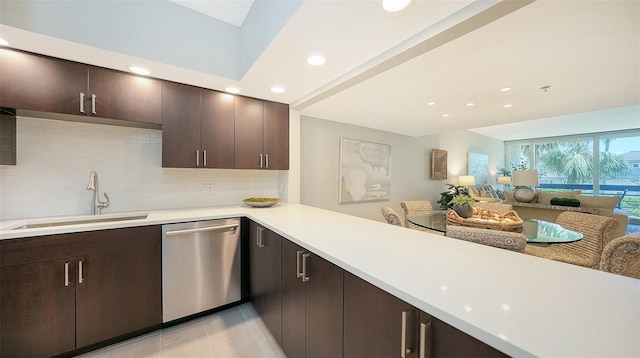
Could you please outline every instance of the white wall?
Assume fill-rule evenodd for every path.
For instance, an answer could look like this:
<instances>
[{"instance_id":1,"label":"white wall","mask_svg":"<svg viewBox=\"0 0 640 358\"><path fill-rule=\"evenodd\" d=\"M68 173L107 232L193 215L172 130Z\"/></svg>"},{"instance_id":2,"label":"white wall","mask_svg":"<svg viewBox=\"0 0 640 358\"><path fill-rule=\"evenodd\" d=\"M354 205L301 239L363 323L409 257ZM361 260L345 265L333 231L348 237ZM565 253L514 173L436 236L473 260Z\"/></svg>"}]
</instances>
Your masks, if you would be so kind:
<instances>
[{"instance_id":1,"label":"white wall","mask_svg":"<svg viewBox=\"0 0 640 358\"><path fill-rule=\"evenodd\" d=\"M241 204L242 199L253 196L281 197L298 196L289 194L288 182L296 183L296 179L289 179L287 171L203 169L177 169L161 167L161 131L157 130L17 117L17 166L0 166L0 219L90 214L92 192L86 190L91 170L96 170L99 177L100 193L107 192L111 200L111 206L104 213L158 209L237 205ZM294 118L291 122L294 129L292 136L297 136L298 119ZM211 185L213 189L210 194L204 194L203 184ZM293 144L292 151L299 151Z\"/></svg>"},{"instance_id":2,"label":"white wall","mask_svg":"<svg viewBox=\"0 0 640 358\"><path fill-rule=\"evenodd\" d=\"M380 211L383 206L390 206L401 214L400 202L407 200L429 200L436 209L441 192L447 189L446 183L457 184L458 176L467 174L467 153L470 151L489 155L490 183L494 185L498 166L504 166L504 145L502 141L467 131L462 131L418 138L385 132L368 128L302 116L301 121L301 203L317 207L381 221L384 221ZM341 137L363 140L391 145L391 200L363 203L339 204L339 149ZM431 149L442 149L448 151L448 180L430 180Z\"/></svg>"}]
</instances>

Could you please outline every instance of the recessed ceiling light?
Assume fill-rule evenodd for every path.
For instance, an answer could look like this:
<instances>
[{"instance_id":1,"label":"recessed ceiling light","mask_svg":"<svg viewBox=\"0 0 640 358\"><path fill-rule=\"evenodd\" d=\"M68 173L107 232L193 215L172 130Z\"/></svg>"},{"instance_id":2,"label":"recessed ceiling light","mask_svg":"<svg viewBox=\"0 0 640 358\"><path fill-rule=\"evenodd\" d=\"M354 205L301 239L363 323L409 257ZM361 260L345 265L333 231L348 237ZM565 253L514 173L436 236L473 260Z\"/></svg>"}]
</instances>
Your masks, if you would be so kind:
<instances>
[{"instance_id":1,"label":"recessed ceiling light","mask_svg":"<svg viewBox=\"0 0 640 358\"><path fill-rule=\"evenodd\" d=\"M319 66L324 64L326 60L325 59L322 55L318 54L310 54L307 58L307 63L314 66Z\"/></svg>"},{"instance_id":2,"label":"recessed ceiling light","mask_svg":"<svg viewBox=\"0 0 640 358\"><path fill-rule=\"evenodd\" d=\"M238 88L229 86L230 87L225 87L225 90L226 92L236 94L240 92L240 88L239 90Z\"/></svg>"},{"instance_id":3,"label":"recessed ceiling light","mask_svg":"<svg viewBox=\"0 0 640 358\"><path fill-rule=\"evenodd\" d=\"M271 91L275 93L284 93L285 91L285 89L281 86L273 86L272 88L271 86Z\"/></svg>"},{"instance_id":4,"label":"recessed ceiling light","mask_svg":"<svg viewBox=\"0 0 640 358\"><path fill-rule=\"evenodd\" d=\"M509 87L503 87L505 88L501 88L500 91L502 92L506 92L511 90L511 88Z\"/></svg>"},{"instance_id":5,"label":"recessed ceiling light","mask_svg":"<svg viewBox=\"0 0 640 358\"><path fill-rule=\"evenodd\" d=\"M468 103L465 105L469 107L476 105L472 102Z\"/></svg>"},{"instance_id":6,"label":"recessed ceiling light","mask_svg":"<svg viewBox=\"0 0 640 358\"><path fill-rule=\"evenodd\" d=\"M0 46L8 46L9 44L9 42L2 38L0 38Z\"/></svg>"},{"instance_id":7,"label":"recessed ceiling light","mask_svg":"<svg viewBox=\"0 0 640 358\"><path fill-rule=\"evenodd\" d=\"M401 10L408 6L411 0L382 0L382 6L386 11L391 12L396 12Z\"/></svg>"},{"instance_id":8,"label":"recessed ceiling light","mask_svg":"<svg viewBox=\"0 0 640 358\"><path fill-rule=\"evenodd\" d=\"M505 104L504 106L505 108L509 108L512 107L512 104Z\"/></svg>"},{"instance_id":9,"label":"recessed ceiling light","mask_svg":"<svg viewBox=\"0 0 640 358\"><path fill-rule=\"evenodd\" d=\"M435 105L435 102L428 102L427 105L431 106Z\"/></svg>"},{"instance_id":10,"label":"recessed ceiling light","mask_svg":"<svg viewBox=\"0 0 640 358\"><path fill-rule=\"evenodd\" d=\"M142 66L138 65L129 65L128 67L130 71L136 74L143 75L150 75L151 73L152 72L148 69Z\"/></svg>"},{"instance_id":11,"label":"recessed ceiling light","mask_svg":"<svg viewBox=\"0 0 640 358\"><path fill-rule=\"evenodd\" d=\"M449 114L444 114L441 116L445 117L449 117Z\"/></svg>"}]
</instances>

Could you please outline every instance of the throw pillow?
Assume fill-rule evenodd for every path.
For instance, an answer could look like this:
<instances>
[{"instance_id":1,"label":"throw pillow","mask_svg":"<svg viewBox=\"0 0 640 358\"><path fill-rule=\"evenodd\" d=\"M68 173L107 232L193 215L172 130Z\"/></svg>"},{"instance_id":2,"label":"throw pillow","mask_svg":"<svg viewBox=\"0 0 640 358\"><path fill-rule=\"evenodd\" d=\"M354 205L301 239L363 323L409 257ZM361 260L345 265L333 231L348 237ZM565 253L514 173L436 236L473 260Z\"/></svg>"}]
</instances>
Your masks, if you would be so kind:
<instances>
[{"instance_id":1,"label":"throw pillow","mask_svg":"<svg viewBox=\"0 0 640 358\"><path fill-rule=\"evenodd\" d=\"M575 191L553 192L549 192L537 190L537 203L545 205L551 205L550 200L555 197L570 197L581 194L581 190ZM583 201L579 199L581 203Z\"/></svg>"},{"instance_id":2,"label":"throw pillow","mask_svg":"<svg viewBox=\"0 0 640 358\"><path fill-rule=\"evenodd\" d=\"M620 200L621 196L597 196L577 195L572 196L579 200L582 207L598 208L602 208L611 210L615 209L615 208Z\"/></svg>"},{"instance_id":3,"label":"throw pillow","mask_svg":"<svg viewBox=\"0 0 640 358\"><path fill-rule=\"evenodd\" d=\"M505 202L514 202L516 201L514 197L514 190L505 190L504 192Z\"/></svg>"}]
</instances>

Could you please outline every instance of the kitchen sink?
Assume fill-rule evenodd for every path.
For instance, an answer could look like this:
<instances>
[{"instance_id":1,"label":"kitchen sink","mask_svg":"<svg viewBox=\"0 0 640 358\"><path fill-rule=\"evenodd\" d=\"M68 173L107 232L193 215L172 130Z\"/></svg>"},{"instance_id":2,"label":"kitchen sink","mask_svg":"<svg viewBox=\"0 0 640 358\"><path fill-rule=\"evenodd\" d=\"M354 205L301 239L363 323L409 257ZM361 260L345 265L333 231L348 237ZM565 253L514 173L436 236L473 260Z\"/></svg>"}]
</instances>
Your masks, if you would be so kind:
<instances>
[{"instance_id":1,"label":"kitchen sink","mask_svg":"<svg viewBox=\"0 0 640 358\"><path fill-rule=\"evenodd\" d=\"M38 228L53 227L97 223L114 222L146 219L149 213L138 213L140 214L135 214L123 216L105 216L70 219L63 219L47 221L36 221L20 225L11 229L12 230L20 230Z\"/></svg>"}]
</instances>

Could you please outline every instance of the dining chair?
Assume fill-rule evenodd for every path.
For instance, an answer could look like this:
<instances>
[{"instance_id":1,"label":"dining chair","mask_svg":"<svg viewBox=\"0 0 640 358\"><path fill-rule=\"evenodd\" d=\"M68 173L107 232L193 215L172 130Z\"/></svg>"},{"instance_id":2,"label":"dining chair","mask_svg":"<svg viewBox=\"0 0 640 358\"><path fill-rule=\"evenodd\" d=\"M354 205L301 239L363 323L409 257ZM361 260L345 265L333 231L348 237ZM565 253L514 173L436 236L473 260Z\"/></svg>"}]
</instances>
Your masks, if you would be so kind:
<instances>
[{"instance_id":1,"label":"dining chair","mask_svg":"<svg viewBox=\"0 0 640 358\"><path fill-rule=\"evenodd\" d=\"M402 226L402 224L399 216L395 210L393 208L389 207L383 207L381 210L384 217L387 222L388 223L394 225Z\"/></svg>"},{"instance_id":2,"label":"dining chair","mask_svg":"<svg viewBox=\"0 0 640 358\"><path fill-rule=\"evenodd\" d=\"M527 244L526 236L521 233L503 231L499 230L483 229L471 227L447 225L446 230L446 236L453 238L498 248L510 250L523 253Z\"/></svg>"},{"instance_id":3,"label":"dining chair","mask_svg":"<svg viewBox=\"0 0 640 358\"><path fill-rule=\"evenodd\" d=\"M503 203L487 202L475 202L472 206L485 210L491 210L499 213L500 214L504 214L508 212L509 211L513 210L513 206L510 204Z\"/></svg>"},{"instance_id":4,"label":"dining chair","mask_svg":"<svg viewBox=\"0 0 640 358\"><path fill-rule=\"evenodd\" d=\"M419 230L423 230L423 228L417 225L410 223L406 217L414 215L426 214L432 210L432 204L428 201L402 201L401 206L402 210L403 208L405 221L404 222L405 227L414 229Z\"/></svg>"},{"instance_id":5,"label":"dining chair","mask_svg":"<svg viewBox=\"0 0 640 358\"><path fill-rule=\"evenodd\" d=\"M575 231L583 234L583 239L575 242L554 244L545 247L535 246L530 244L526 246L525 253L531 255L553 260L577 265L590 268L598 269L603 251L604 247L608 244L611 239L611 233L618 227L618 223L614 218L584 213L566 211L559 214L557 218L556 223L569 230Z\"/></svg>"},{"instance_id":6,"label":"dining chair","mask_svg":"<svg viewBox=\"0 0 640 358\"><path fill-rule=\"evenodd\" d=\"M601 259L599 268L600 270L616 274L640 279L640 232L636 232L631 234L611 240L604 248Z\"/></svg>"}]
</instances>

